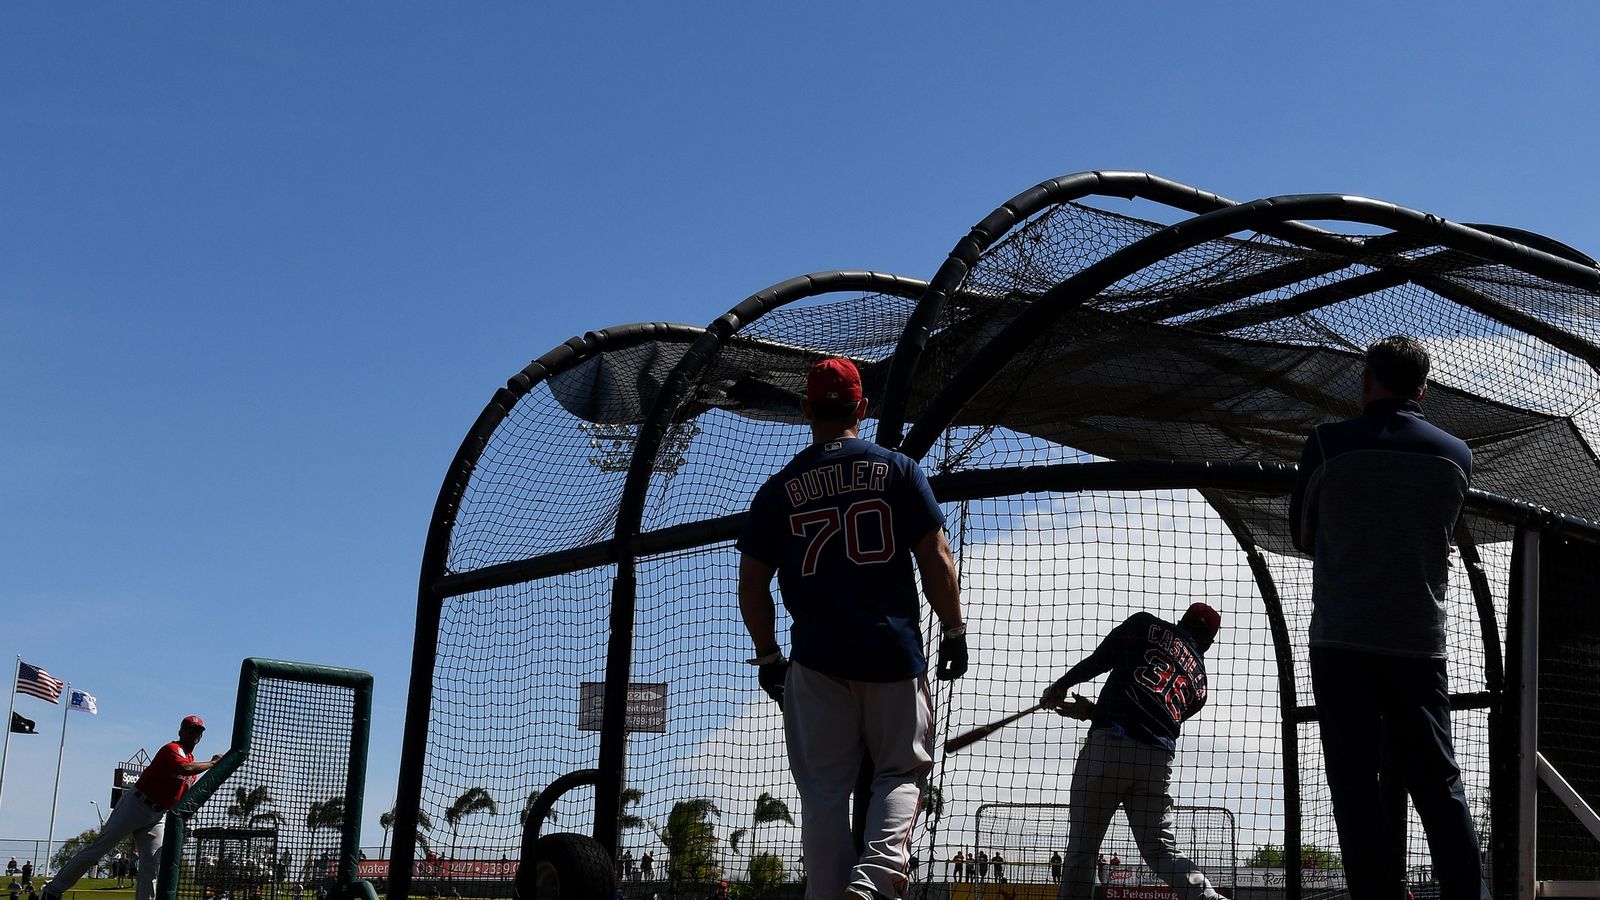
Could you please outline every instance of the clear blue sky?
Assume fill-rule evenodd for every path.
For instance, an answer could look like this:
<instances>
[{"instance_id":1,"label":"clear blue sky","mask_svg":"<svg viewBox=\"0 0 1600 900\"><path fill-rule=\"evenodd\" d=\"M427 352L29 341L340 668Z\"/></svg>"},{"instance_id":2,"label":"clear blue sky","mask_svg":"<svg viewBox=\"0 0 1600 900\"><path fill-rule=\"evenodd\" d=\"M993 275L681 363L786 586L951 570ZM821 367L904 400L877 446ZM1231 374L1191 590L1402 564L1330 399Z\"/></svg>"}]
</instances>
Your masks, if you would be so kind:
<instances>
[{"instance_id":1,"label":"clear blue sky","mask_svg":"<svg viewBox=\"0 0 1600 900\"><path fill-rule=\"evenodd\" d=\"M0 500L4 669L16 653L98 696L103 713L70 722L57 837L92 826L116 760L171 738L181 715L197 711L218 723L201 750L224 750L240 658L255 655L360 667L378 678L367 840L394 790L421 544L445 464L492 390L527 362L577 332L642 319L704 324L751 292L801 272L850 267L929 277L964 230L1001 202L1042 179L1093 168L1144 169L1236 198L1328 190L1375 196L1461 220L1516 224L1600 252L1594 161L1600 8L1591 4L765 3L414 3L386 2L235 4L7 3L0 7ZM0 837L44 836L60 709L23 696L17 703L47 734L14 740L0 811Z\"/></svg>"}]
</instances>

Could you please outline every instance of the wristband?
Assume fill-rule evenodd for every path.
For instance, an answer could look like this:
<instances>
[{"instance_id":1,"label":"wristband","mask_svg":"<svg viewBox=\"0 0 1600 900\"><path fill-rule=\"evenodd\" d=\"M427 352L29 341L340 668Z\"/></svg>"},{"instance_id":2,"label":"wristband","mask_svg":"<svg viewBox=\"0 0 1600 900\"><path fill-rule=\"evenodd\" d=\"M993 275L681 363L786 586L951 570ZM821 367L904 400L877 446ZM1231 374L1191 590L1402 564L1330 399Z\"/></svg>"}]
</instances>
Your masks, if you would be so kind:
<instances>
[{"instance_id":1,"label":"wristband","mask_svg":"<svg viewBox=\"0 0 1600 900\"><path fill-rule=\"evenodd\" d=\"M784 657L781 650L777 650L763 656L756 657L746 660L747 664L755 666L762 666L783 661Z\"/></svg>"},{"instance_id":2,"label":"wristband","mask_svg":"<svg viewBox=\"0 0 1600 900\"><path fill-rule=\"evenodd\" d=\"M967 632L967 627L965 623L959 624L943 628L940 635L944 638L964 637Z\"/></svg>"}]
</instances>

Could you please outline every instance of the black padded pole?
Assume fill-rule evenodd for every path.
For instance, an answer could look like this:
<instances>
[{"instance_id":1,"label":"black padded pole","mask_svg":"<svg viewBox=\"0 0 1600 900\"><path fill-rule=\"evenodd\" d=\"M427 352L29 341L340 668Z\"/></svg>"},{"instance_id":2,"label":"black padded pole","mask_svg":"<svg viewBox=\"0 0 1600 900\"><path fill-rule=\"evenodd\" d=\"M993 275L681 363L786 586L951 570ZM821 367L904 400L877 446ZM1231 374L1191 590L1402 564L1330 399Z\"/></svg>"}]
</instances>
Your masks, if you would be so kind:
<instances>
[{"instance_id":1,"label":"black padded pole","mask_svg":"<svg viewBox=\"0 0 1600 900\"><path fill-rule=\"evenodd\" d=\"M1283 749L1283 780L1285 811L1285 876L1286 900L1301 900L1303 893L1301 870L1302 823L1303 811L1300 784L1298 725L1294 714L1298 704L1294 670L1294 652L1276 582L1267 563L1247 525L1223 506L1206 497L1212 508L1229 528L1248 562L1267 616L1273 644L1279 692L1280 726ZM1282 485L1286 474L1291 479L1295 467L1284 466L1271 472L1274 481Z\"/></svg>"},{"instance_id":2,"label":"black padded pole","mask_svg":"<svg viewBox=\"0 0 1600 900\"><path fill-rule=\"evenodd\" d=\"M668 338L692 339L700 329L657 323L639 323L592 332L569 340L536 359L497 390L463 440L451 462L438 495L425 542L420 569L416 624L396 796L394 834L387 891L391 900L409 900L427 743L442 604L451 594L438 591L436 586L447 570L448 552L459 506L481 454L509 411L538 383L609 349Z\"/></svg>"}]
</instances>

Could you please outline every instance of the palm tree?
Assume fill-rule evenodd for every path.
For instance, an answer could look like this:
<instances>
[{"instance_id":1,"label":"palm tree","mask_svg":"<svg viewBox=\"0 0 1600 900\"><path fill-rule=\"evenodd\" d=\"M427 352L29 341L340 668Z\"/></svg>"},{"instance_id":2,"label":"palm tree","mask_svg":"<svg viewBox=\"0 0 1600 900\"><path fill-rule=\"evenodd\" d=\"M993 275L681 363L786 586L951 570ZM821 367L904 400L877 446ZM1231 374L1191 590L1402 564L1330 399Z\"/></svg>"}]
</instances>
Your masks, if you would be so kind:
<instances>
[{"instance_id":1,"label":"palm tree","mask_svg":"<svg viewBox=\"0 0 1600 900\"><path fill-rule=\"evenodd\" d=\"M314 832L325 829L333 830L342 827L345 817L343 798L334 798L326 801L313 802L308 811L306 822L306 828Z\"/></svg>"},{"instance_id":2,"label":"palm tree","mask_svg":"<svg viewBox=\"0 0 1600 900\"><path fill-rule=\"evenodd\" d=\"M924 788L923 799L923 805L929 821L928 827L929 833L937 833L938 824L944 812L944 799L941 787L929 785Z\"/></svg>"},{"instance_id":3,"label":"palm tree","mask_svg":"<svg viewBox=\"0 0 1600 900\"><path fill-rule=\"evenodd\" d=\"M225 809L226 815L239 821L246 826L253 827L264 824L278 824L281 820L281 815L266 809L274 803L266 786L260 785L247 790L243 787L235 787L235 803Z\"/></svg>"},{"instance_id":4,"label":"palm tree","mask_svg":"<svg viewBox=\"0 0 1600 900\"><path fill-rule=\"evenodd\" d=\"M625 831L645 827L646 822L640 815L627 811L630 806L638 804L642 801L642 791L637 788L630 787L624 789L620 795L620 810L618 820L619 828Z\"/></svg>"},{"instance_id":5,"label":"palm tree","mask_svg":"<svg viewBox=\"0 0 1600 900\"><path fill-rule=\"evenodd\" d=\"M337 797L324 801L313 801L309 807L305 823L306 827L312 834L312 843L316 844L317 833L322 830L339 830L344 825L345 815L344 798ZM314 859L308 854L305 866L310 871L324 870L316 878L332 877L332 872L327 870L333 855L330 851L326 851Z\"/></svg>"},{"instance_id":6,"label":"palm tree","mask_svg":"<svg viewBox=\"0 0 1600 900\"><path fill-rule=\"evenodd\" d=\"M751 837L751 857L755 857L754 836L755 831L764 825L779 822L794 824L792 814L784 802L774 797L768 792L763 792L755 801L750 828L737 829L730 836L730 846L735 853L739 853L739 844L747 834Z\"/></svg>"},{"instance_id":7,"label":"palm tree","mask_svg":"<svg viewBox=\"0 0 1600 900\"><path fill-rule=\"evenodd\" d=\"M492 815L499 813L492 796L482 786L466 789L446 811L445 818L452 831L451 858L455 856L459 825L465 817L478 812L486 812Z\"/></svg>"},{"instance_id":8,"label":"palm tree","mask_svg":"<svg viewBox=\"0 0 1600 900\"><path fill-rule=\"evenodd\" d=\"M537 798L541 795L542 790L536 789L528 794L518 820L526 826ZM553 823L557 822L559 818L559 812L553 806L545 813L545 821Z\"/></svg>"},{"instance_id":9,"label":"palm tree","mask_svg":"<svg viewBox=\"0 0 1600 900\"><path fill-rule=\"evenodd\" d=\"M715 862L715 849L717 840L711 818L720 816L720 810L712 800L702 798L676 802L669 813L667 826L657 829L657 835L667 850L669 857L667 867L668 879L676 885L683 882L698 883L708 882L720 877L720 869Z\"/></svg>"},{"instance_id":10,"label":"palm tree","mask_svg":"<svg viewBox=\"0 0 1600 900\"><path fill-rule=\"evenodd\" d=\"M380 858L386 858L388 835L396 820L396 809L392 806L390 810L380 815L379 821L380 827L383 831L383 844L380 849ZM417 818L417 826L418 830L417 841L424 851L428 849L427 844L422 832L431 830L431 821L424 811L418 809Z\"/></svg>"}]
</instances>

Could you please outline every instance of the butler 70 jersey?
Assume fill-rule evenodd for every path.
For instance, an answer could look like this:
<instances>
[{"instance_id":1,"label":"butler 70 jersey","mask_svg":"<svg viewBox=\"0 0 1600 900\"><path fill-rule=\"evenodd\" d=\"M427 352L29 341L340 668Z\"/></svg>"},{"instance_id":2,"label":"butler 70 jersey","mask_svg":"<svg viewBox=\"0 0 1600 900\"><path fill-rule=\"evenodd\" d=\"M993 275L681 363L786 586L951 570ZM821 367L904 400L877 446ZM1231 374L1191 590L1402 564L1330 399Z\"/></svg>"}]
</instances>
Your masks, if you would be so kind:
<instances>
[{"instance_id":1,"label":"butler 70 jersey","mask_svg":"<svg viewBox=\"0 0 1600 900\"><path fill-rule=\"evenodd\" d=\"M926 668L920 631L920 600L912 572L915 545L944 524L943 516L920 469L910 458L859 438L847 437L811 445L767 481L757 493L737 545L741 552L776 568L782 600L792 619L791 658L804 666L835 677L886 683L922 675Z\"/></svg>"}]
</instances>

